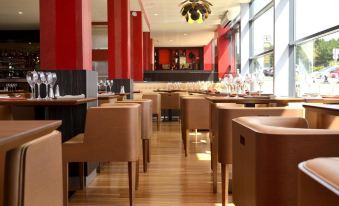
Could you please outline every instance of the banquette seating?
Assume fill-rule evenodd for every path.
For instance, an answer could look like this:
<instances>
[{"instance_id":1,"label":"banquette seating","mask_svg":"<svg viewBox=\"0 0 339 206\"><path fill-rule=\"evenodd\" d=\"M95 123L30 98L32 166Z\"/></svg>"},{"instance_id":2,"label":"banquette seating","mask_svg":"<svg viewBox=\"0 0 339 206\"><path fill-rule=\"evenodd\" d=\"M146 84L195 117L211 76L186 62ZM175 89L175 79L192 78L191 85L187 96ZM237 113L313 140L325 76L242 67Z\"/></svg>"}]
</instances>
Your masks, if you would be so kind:
<instances>
[{"instance_id":1,"label":"banquette seating","mask_svg":"<svg viewBox=\"0 0 339 206\"><path fill-rule=\"evenodd\" d=\"M155 115L157 118L157 126L159 130L161 118L161 95L158 93L145 93L143 94L142 95L142 99L148 99L152 100L152 115Z\"/></svg>"}]
</instances>

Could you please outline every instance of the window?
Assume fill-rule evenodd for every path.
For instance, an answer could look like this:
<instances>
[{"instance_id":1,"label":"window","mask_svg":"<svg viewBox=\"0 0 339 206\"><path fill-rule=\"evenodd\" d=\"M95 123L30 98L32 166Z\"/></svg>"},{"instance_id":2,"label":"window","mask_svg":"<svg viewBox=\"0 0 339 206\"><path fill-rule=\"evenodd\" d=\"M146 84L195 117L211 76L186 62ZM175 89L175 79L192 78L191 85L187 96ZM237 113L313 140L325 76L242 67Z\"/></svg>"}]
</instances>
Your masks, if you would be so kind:
<instances>
[{"instance_id":1,"label":"window","mask_svg":"<svg viewBox=\"0 0 339 206\"><path fill-rule=\"evenodd\" d=\"M259 54L269 50L272 50L273 48L274 20L274 13L273 8L271 8L257 19L253 22L253 53L255 54Z\"/></svg>"},{"instance_id":2,"label":"window","mask_svg":"<svg viewBox=\"0 0 339 206\"><path fill-rule=\"evenodd\" d=\"M296 14L295 12L296 39L300 39L313 34L335 26L339 25L338 11L339 7L339 0L323 0L319 1L319 0L315 1L311 0L295 0L295 8Z\"/></svg>"},{"instance_id":3,"label":"window","mask_svg":"<svg viewBox=\"0 0 339 206\"><path fill-rule=\"evenodd\" d=\"M270 3L273 1L263 0L256 0L251 3L251 8L252 19L250 22L251 43L252 47L251 52L252 56L250 60L251 73L255 75L257 79L264 82L261 88L257 87L252 89L257 91L261 91L267 94L273 94L274 68L274 4Z\"/></svg>"},{"instance_id":4,"label":"window","mask_svg":"<svg viewBox=\"0 0 339 206\"><path fill-rule=\"evenodd\" d=\"M296 91L298 96L306 95L308 96L329 95L339 95L339 81L338 77L339 73L339 31L328 35L311 40L307 42L296 45L296 87Z\"/></svg>"},{"instance_id":5,"label":"window","mask_svg":"<svg viewBox=\"0 0 339 206\"><path fill-rule=\"evenodd\" d=\"M272 0L257 0L253 1L253 2L251 6L252 8L252 14L254 15L264 8L265 6L269 4Z\"/></svg>"}]
</instances>

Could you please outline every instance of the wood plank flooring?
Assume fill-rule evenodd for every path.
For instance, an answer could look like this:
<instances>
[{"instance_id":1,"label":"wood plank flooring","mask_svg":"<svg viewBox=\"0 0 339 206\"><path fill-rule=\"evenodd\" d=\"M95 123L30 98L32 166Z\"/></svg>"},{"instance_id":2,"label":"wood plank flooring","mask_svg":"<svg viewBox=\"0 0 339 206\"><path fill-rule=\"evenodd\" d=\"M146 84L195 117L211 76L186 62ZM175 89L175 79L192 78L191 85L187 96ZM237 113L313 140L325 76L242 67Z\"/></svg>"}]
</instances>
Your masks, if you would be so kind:
<instances>
[{"instance_id":1,"label":"wood plank flooring","mask_svg":"<svg viewBox=\"0 0 339 206\"><path fill-rule=\"evenodd\" d=\"M210 154L207 133L198 133L197 139L207 142L204 144L194 144L195 138L194 132L191 136L190 154L186 159L184 156L183 147L181 139L180 126L179 122L162 123L159 132L154 126L154 134L151 143L151 162L148 173L140 173L140 184L139 189L136 193L136 206L219 206L221 202L220 184L218 194L213 194L212 189L210 163ZM101 206L116 205L123 206L128 205L128 192L127 163L107 163L103 167L101 172L89 186L83 191L79 191L74 194L70 200L70 205L75 206ZM142 171L142 165L140 165L140 171Z\"/></svg>"}]
</instances>

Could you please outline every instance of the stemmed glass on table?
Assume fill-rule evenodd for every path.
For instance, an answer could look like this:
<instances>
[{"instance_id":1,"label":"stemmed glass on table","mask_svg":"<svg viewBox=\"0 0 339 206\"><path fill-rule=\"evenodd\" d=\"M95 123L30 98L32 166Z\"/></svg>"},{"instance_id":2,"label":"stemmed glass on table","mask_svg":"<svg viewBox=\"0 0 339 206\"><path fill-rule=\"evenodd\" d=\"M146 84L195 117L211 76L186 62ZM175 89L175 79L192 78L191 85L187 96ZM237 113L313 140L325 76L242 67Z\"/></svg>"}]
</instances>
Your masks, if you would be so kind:
<instances>
[{"instance_id":1,"label":"stemmed glass on table","mask_svg":"<svg viewBox=\"0 0 339 206\"><path fill-rule=\"evenodd\" d=\"M29 71L28 73L27 71L26 78L26 79L31 88L32 94L30 99L34 99L35 97L35 84L37 83L38 77L38 73L35 71Z\"/></svg>"},{"instance_id":2,"label":"stemmed glass on table","mask_svg":"<svg viewBox=\"0 0 339 206\"><path fill-rule=\"evenodd\" d=\"M329 73L328 78L328 82L330 83L332 92L332 95L336 95L335 91L335 87L338 82L338 73Z\"/></svg>"},{"instance_id":3,"label":"stemmed glass on table","mask_svg":"<svg viewBox=\"0 0 339 206\"><path fill-rule=\"evenodd\" d=\"M261 96L262 91L262 87L264 83L264 75L262 71L258 71L260 72L257 72L255 76L256 76L256 83L258 84L259 88L259 96Z\"/></svg>"},{"instance_id":4,"label":"stemmed glass on table","mask_svg":"<svg viewBox=\"0 0 339 206\"><path fill-rule=\"evenodd\" d=\"M109 89L109 93L112 93L112 88L114 84L114 81L112 80L106 80L106 84L108 85Z\"/></svg>"},{"instance_id":5,"label":"stemmed glass on table","mask_svg":"<svg viewBox=\"0 0 339 206\"><path fill-rule=\"evenodd\" d=\"M46 72L47 80L46 91L48 95L45 97L49 97L49 99L54 99L55 97L54 91L54 87L56 83L57 79L57 77L56 73L54 73L48 72L47 74ZM48 90L48 85L50 85L50 90ZM49 91L51 92L48 92Z\"/></svg>"}]
</instances>

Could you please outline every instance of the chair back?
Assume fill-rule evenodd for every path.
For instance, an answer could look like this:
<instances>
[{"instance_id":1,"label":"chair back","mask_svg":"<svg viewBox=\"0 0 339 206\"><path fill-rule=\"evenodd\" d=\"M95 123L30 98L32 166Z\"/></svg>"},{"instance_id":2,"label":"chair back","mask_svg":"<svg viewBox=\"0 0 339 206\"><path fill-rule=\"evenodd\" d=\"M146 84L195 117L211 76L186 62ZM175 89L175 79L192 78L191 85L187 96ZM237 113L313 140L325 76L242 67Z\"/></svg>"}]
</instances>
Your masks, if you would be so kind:
<instances>
[{"instance_id":1,"label":"chair back","mask_svg":"<svg viewBox=\"0 0 339 206\"><path fill-rule=\"evenodd\" d=\"M7 192L5 205L10 206L43 206L47 205L56 206L63 206L62 166L62 156L61 133L56 131L25 144L19 148L8 153L6 160L6 176L7 174L6 183L6 192Z\"/></svg>"},{"instance_id":2,"label":"chair back","mask_svg":"<svg viewBox=\"0 0 339 206\"><path fill-rule=\"evenodd\" d=\"M161 112L161 95L157 93L146 93L148 94L143 94L142 98L144 99L148 99L152 100L152 113L155 114L159 114L160 116Z\"/></svg>"},{"instance_id":3,"label":"chair back","mask_svg":"<svg viewBox=\"0 0 339 206\"><path fill-rule=\"evenodd\" d=\"M140 104L131 104L129 105L116 105L104 107L95 107L88 109L87 113L85 130L84 141L87 150L89 154L96 154L97 159L111 161L137 161L139 156L139 150L141 134L141 125Z\"/></svg>"},{"instance_id":4,"label":"chair back","mask_svg":"<svg viewBox=\"0 0 339 206\"><path fill-rule=\"evenodd\" d=\"M235 205L240 206L252 205L255 206L268 206L272 205L279 206L297 206L298 163L318 157L328 157L339 156L339 130L315 129L308 129L306 120L299 117L242 117L233 120L233 142L233 200Z\"/></svg>"},{"instance_id":5,"label":"chair back","mask_svg":"<svg viewBox=\"0 0 339 206\"><path fill-rule=\"evenodd\" d=\"M304 111L303 109L299 108L274 107L258 108L246 108L224 107L217 107L218 117L218 130L217 134L218 144L219 149L218 150L218 158L219 162L226 164L232 164L232 120L239 117L252 116L286 116L299 117L303 117Z\"/></svg>"},{"instance_id":6,"label":"chair back","mask_svg":"<svg viewBox=\"0 0 339 206\"><path fill-rule=\"evenodd\" d=\"M161 93L161 109L172 109L179 110L180 108L180 94L175 92L173 93Z\"/></svg>"},{"instance_id":7,"label":"chair back","mask_svg":"<svg viewBox=\"0 0 339 206\"><path fill-rule=\"evenodd\" d=\"M209 129L210 117L210 106L208 101L202 96L184 96L180 98L181 104L181 124L183 124L183 128L188 129Z\"/></svg>"}]
</instances>

